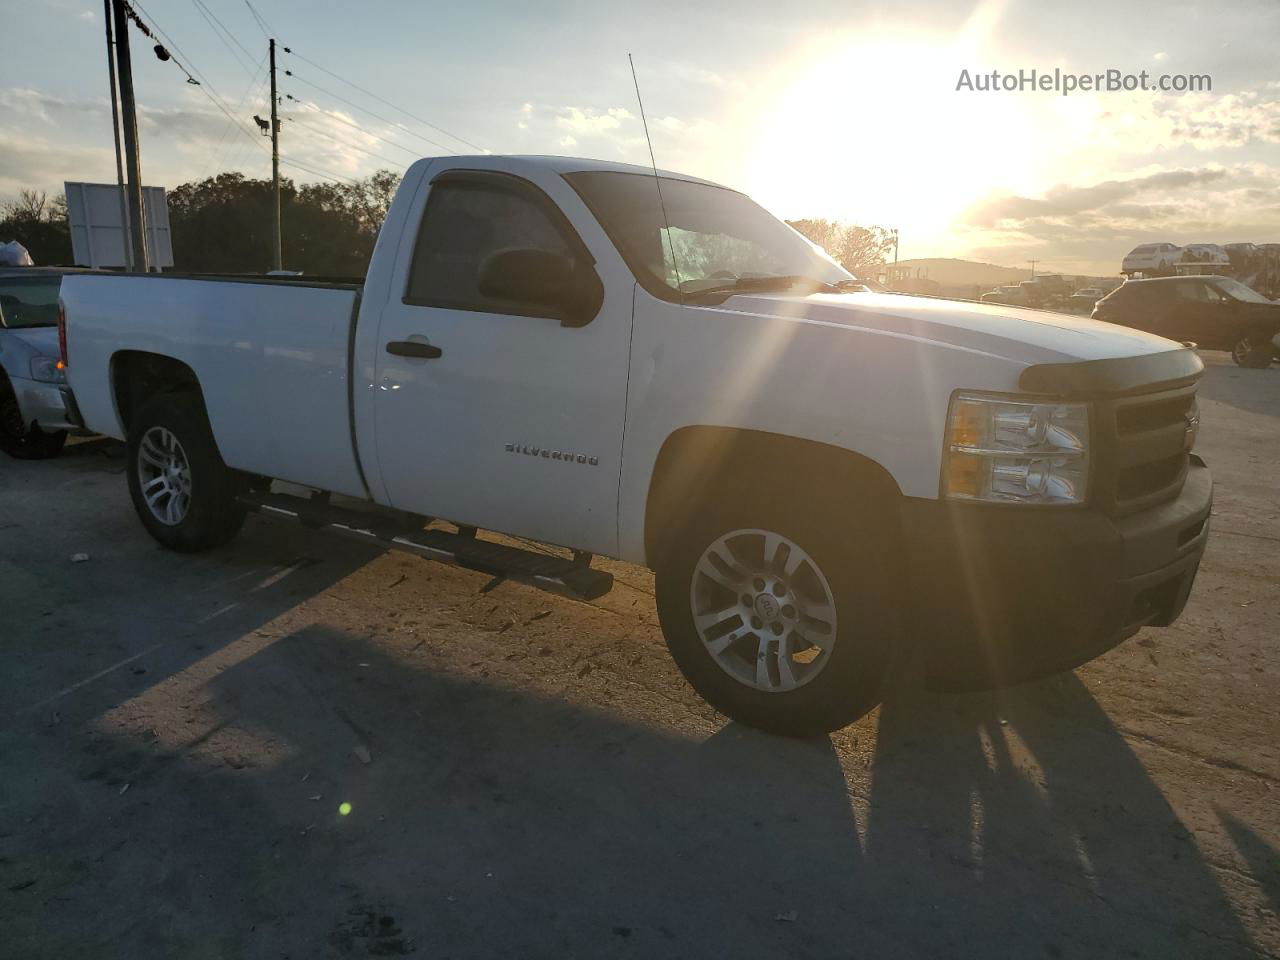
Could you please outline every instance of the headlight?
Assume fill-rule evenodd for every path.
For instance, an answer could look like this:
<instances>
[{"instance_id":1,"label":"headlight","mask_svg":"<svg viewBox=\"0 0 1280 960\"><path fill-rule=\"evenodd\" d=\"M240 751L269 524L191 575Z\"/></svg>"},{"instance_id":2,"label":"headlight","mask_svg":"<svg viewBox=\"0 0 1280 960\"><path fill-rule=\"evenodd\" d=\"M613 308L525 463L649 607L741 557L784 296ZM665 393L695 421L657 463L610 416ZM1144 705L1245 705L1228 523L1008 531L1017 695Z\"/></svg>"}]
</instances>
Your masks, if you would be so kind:
<instances>
[{"instance_id":1,"label":"headlight","mask_svg":"<svg viewBox=\"0 0 1280 960\"><path fill-rule=\"evenodd\" d=\"M954 395L948 414L941 495L950 499L1059 505L1080 504L1086 500L1089 471L1089 404L1044 402L962 393Z\"/></svg>"},{"instance_id":2,"label":"headlight","mask_svg":"<svg viewBox=\"0 0 1280 960\"><path fill-rule=\"evenodd\" d=\"M66 383L65 371L57 358L38 356L32 358L30 362L30 374L32 379L43 382L56 383Z\"/></svg>"}]
</instances>

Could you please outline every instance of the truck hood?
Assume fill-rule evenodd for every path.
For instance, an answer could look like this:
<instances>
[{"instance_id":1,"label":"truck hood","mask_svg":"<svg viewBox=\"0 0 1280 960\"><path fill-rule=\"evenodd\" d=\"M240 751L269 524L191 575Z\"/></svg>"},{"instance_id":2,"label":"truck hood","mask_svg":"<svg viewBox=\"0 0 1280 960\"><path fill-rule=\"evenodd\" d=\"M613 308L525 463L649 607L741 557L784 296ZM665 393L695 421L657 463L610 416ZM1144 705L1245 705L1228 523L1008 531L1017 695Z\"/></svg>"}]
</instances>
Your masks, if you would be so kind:
<instances>
[{"instance_id":1,"label":"truck hood","mask_svg":"<svg viewBox=\"0 0 1280 960\"><path fill-rule=\"evenodd\" d=\"M800 295L764 293L732 296L716 309L765 316L785 317L801 322L838 325L959 347L1027 364L1063 363L1160 353L1178 348L1174 341L1122 326L1053 312L997 304L878 293L861 293Z\"/></svg>"}]
</instances>

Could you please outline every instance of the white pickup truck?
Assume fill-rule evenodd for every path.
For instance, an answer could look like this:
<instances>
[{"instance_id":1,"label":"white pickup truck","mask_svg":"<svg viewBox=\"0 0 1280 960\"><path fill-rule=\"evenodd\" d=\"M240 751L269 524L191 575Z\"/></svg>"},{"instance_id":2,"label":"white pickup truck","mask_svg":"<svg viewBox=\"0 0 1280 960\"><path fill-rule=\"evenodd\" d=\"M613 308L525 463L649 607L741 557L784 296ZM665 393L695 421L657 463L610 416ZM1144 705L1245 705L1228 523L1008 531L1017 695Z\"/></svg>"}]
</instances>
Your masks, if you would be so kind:
<instances>
[{"instance_id":1,"label":"white pickup truck","mask_svg":"<svg viewBox=\"0 0 1280 960\"><path fill-rule=\"evenodd\" d=\"M212 548L232 537L254 508L589 598L608 590L612 577L590 564L596 553L654 567L658 610L671 653L690 682L716 708L745 723L798 736L838 728L872 708L901 668L960 685L1010 682L1076 666L1148 625L1169 625L1183 609L1206 542L1213 483L1192 448L1198 423L1195 390L1203 368L1195 351L1145 333L1080 318L1006 306L873 293L743 194L699 179L617 164L559 158L476 156L419 160L408 172L387 215L364 285L260 278L141 275L68 276L62 285L64 361L87 428L128 442L128 482L141 522L160 543L180 551ZM476 534L477 527L564 548L554 557ZM310 499L271 491L272 479L312 488ZM343 507L330 493L367 501L376 509Z\"/></svg>"}]
</instances>

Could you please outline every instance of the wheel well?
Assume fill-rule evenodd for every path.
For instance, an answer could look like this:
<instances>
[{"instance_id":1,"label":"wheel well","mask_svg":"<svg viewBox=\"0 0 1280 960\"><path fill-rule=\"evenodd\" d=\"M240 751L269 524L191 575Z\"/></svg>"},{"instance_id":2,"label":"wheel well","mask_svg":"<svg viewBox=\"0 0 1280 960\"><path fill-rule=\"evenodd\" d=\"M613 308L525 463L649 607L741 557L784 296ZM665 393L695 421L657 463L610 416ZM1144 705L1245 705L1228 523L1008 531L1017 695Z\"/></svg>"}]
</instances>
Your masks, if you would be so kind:
<instances>
[{"instance_id":1,"label":"wheel well","mask_svg":"<svg viewBox=\"0 0 1280 960\"><path fill-rule=\"evenodd\" d=\"M113 355L111 363L111 378L114 402L123 429L127 433L135 413L148 398L164 393L191 392L202 398L200 384L194 372L187 364L171 357L140 351L122 351Z\"/></svg>"},{"instance_id":2,"label":"wheel well","mask_svg":"<svg viewBox=\"0 0 1280 960\"><path fill-rule=\"evenodd\" d=\"M845 496L874 501L895 514L901 492L895 480L880 464L858 453L824 443L755 430L694 425L677 430L662 444L651 479L645 514L645 559L651 566L661 550L665 534L683 529L705 499L733 495L734 490L787 489L802 485L819 493L831 490Z\"/></svg>"}]
</instances>

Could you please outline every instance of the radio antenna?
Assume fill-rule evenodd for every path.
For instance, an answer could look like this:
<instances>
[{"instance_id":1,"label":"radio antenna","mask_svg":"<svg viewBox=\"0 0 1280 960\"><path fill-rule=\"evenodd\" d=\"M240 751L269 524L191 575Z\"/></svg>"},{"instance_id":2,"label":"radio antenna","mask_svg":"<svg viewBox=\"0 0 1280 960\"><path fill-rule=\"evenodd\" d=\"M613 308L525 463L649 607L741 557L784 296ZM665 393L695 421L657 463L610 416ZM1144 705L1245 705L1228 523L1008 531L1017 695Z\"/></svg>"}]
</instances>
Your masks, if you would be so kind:
<instances>
[{"instance_id":1,"label":"radio antenna","mask_svg":"<svg viewBox=\"0 0 1280 960\"><path fill-rule=\"evenodd\" d=\"M655 158L651 139L632 55L628 52L628 57L643 127L650 156L660 209L662 214L668 248L671 255L677 290L683 304L684 294L672 238L670 225L663 197L661 182Z\"/></svg>"}]
</instances>

